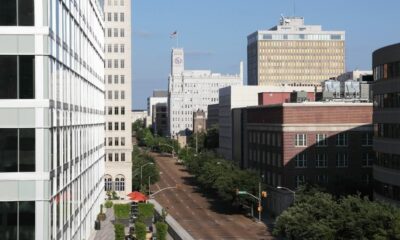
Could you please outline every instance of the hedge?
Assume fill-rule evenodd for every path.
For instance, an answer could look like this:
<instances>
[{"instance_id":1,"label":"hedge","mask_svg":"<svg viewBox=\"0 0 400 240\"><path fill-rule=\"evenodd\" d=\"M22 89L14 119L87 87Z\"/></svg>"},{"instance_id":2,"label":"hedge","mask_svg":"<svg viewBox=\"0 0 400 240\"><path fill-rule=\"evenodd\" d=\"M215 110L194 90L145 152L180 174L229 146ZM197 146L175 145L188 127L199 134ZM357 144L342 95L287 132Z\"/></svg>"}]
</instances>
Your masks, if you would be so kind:
<instances>
[{"instance_id":1,"label":"hedge","mask_svg":"<svg viewBox=\"0 0 400 240\"><path fill-rule=\"evenodd\" d=\"M156 231L157 240L166 240L167 235L168 225L166 223L162 222L157 222L156 225L156 229L157 233Z\"/></svg>"},{"instance_id":2,"label":"hedge","mask_svg":"<svg viewBox=\"0 0 400 240\"><path fill-rule=\"evenodd\" d=\"M136 222L135 225L135 231L136 239L139 240L146 240L146 226L145 224L140 222Z\"/></svg>"},{"instance_id":3,"label":"hedge","mask_svg":"<svg viewBox=\"0 0 400 240\"><path fill-rule=\"evenodd\" d=\"M111 208L113 206L113 202L109 200L108 199L105 203L105 207L107 208Z\"/></svg>"},{"instance_id":4,"label":"hedge","mask_svg":"<svg viewBox=\"0 0 400 240\"><path fill-rule=\"evenodd\" d=\"M139 203L138 206L138 221L140 221L144 222L146 220L144 219L152 218L154 214L154 206L153 204L145 203Z\"/></svg>"},{"instance_id":5,"label":"hedge","mask_svg":"<svg viewBox=\"0 0 400 240\"><path fill-rule=\"evenodd\" d=\"M119 224L117 222L114 226L115 236L115 240L124 240L125 238L125 232L124 228L125 228L123 224Z\"/></svg>"},{"instance_id":6,"label":"hedge","mask_svg":"<svg viewBox=\"0 0 400 240\"><path fill-rule=\"evenodd\" d=\"M114 204L114 213L116 218L119 219L129 219L131 210L131 208L130 204Z\"/></svg>"}]
</instances>

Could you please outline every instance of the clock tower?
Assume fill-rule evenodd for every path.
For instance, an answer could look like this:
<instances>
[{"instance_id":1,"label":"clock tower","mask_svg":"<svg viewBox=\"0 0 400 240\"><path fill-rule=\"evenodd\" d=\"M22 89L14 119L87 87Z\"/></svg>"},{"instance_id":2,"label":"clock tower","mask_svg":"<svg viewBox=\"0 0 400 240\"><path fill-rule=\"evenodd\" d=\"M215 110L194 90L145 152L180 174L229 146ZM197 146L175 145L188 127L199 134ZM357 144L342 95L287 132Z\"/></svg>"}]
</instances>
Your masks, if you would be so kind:
<instances>
[{"instance_id":1,"label":"clock tower","mask_svg":"<svg viewBox=\"0 0 400 240\"><path fill-rule=\"evenodd\" d=\"M174 48L172 49L171 58L171 74L172 76L177 75L181 75L184 70L184 52L182 48Z\"/></svg>"}]
</instances>

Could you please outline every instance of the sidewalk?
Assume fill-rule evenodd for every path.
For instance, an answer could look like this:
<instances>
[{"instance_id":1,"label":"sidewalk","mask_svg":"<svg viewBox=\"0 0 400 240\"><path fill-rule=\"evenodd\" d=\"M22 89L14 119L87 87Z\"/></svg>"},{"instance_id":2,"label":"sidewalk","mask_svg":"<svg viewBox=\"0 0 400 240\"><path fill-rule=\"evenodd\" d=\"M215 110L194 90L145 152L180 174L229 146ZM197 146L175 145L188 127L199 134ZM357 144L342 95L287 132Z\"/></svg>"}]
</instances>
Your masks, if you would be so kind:
<instances>
[{"instance_id":1,"label":"sidewalk","mask_svg":"<svg viewBox=\"0 0 400 240\"><path fill-rule=\"evenodd\" d=\"M113 223L115 219L114 216L113 208L109 208L111 209L107 209L106 214L106 220L101 222L101 229L97 231L88 239L90 240L115 240L114 226Z\"/></svg>"}]
</instances>

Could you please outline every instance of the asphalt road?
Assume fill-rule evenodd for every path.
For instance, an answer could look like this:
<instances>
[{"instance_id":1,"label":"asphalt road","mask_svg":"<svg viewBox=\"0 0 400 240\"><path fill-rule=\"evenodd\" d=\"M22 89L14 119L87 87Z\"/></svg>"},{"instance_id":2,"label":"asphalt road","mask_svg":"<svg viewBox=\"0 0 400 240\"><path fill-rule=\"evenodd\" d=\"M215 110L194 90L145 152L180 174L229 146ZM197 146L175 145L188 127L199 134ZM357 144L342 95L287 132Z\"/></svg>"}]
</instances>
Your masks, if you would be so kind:
<instances>
[{"instance_id":1,"label":"asphalt road","mask_svg":"<svg viewBox=\"0 0 400 240\"><path fill-rule=\"evenodd\" d=\"M183 166L176 164L175 160L168 156L152 153L156 160L157 165L161 173L159 182L151 187L152 193L162 188L180 185L179 189L172 189L161 192L154 197L168 212L177 221L196 239L201 240L224 239L244 239L248 240L253 239L273 239L266 226L262 223L257 223L241 214L234 211L231 207L218 201L212 196L207 196L198 189L193 182L192 176L187 172Z\"/></svg>"}]
</instances>

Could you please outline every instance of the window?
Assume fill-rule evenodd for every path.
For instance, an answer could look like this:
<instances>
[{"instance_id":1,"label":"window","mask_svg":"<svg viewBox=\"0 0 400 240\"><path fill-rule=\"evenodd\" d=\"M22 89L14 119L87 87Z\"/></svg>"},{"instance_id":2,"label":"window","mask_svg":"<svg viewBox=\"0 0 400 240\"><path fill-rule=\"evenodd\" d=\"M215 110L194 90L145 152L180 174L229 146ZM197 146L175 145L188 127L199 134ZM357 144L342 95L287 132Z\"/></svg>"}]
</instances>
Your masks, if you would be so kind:
<instances>
[{"instance_id":1,"label":"window","mask_svg":"<svg viewBox=\"0 0 400 240\"><path fill-rule=\"evenodd\" d=\"M112 137L109 137L108 140L108 146L112 146L113 140L112 142Z\"/></svg>"},{"instance_id":2,"label":"window","mask_svg":"<svg viewBox=\"0 0 400 240\"><path fill-rule=\"evenodd\" d=\"M121 153L121 161L125 161L125 153Z\"/></svg>"},{"instance_id":3,"label":"window","mask_svg":"<svg viewBox=\"0 0 400 240\"><path fill-rule=\"evenodd\" d=\"M120 37L125 37L125 34L123 33L125 33L123 28L121 28L120 31Z\"/></svg>"},{"instance_id":4,"label":"window","mask_svg":"<svg viewBox=\"0 0 400 240\"><path fill-rule=\"evenodd\" d=\"M112 178L109 176L108 175L105 179L105 191L112 191Z\"/></svg>"},{"instance_id":5,"label":"window","mask_svg":"<svg viewBox=\"0 0 400 240\"><path fill-rule=\"evenodd\" d=\"M120 5L123 6L124 6L124 0L120 0Z\"/></svg>"},{"instance_id":6,"label":"window","mask_svg":"<svg viewBox=\"0 0 400 240\"><path fill-rule=\"evenodd\" d=\"M108 122L108 130L112 130L112 122Z\"/></svg>"},{"instance_id":7,"label":"window","mask_svg":"<svg viewBox=\"0 0 400 240\"><path fill-rule=\"evenodd\" d=\"M116 58L114 61L114 68L118 68L118 60Z\"/></svg>"},{"instance_id":8,"label":"window","mask_svg":"<svg viewBox=\"0 0 400 240\"><path fill-rule=\"evenodd\" d=\"M115 190L118 191L125 191L125 181L123 176L120 175L119 174L115 180Z\"/></svg>"},{"instance_id":9,"label":"window","mask_svg":"<svg viewBox=\"0 0 400 240\"><path fill-rule=\"evenodd\" d=\"M119 130L119 123L117 122L114 123L114 128L115 130Z\"/></svg>"},{"instance_id":10,"label":"window","mask_svg":"<svg viewBox=\"0 0 400 240\"><path fill-rule=\"evenodd\" d=\"M114 52L116 52L117 54L118 50L118 44L114 44Z\"/></svg>"},{"instance_id":11,"label":"window","mask_svg":"<svg viewBox=\"0 0 400 240\"><path fill-rule=\"evenodd\" d=\"M343 168L348 167L348 157L347 153L337 153L336 166L340 168Z\"/></svg>"},{"instance_id":12,"label":"window","mask_svg":"<svg viewBox=\"0 0 400 240\"><path fill-rule=\"evenodd\" d=\"M125 83L125 75L122 75L120 76L121 84L123 84Z\"/></svg>"},{"instance_id":13,"label":"window","mask_svg":"<svg viewBox=\"0 0 400 240\"><path fill-rule=\"evenodd\" d=\"M348 134L346 133L339 133L338 135L337 133L336 140L336 145L339 146L347 146L348 144Z\"/></svg>"},{"instance_id":14,"label":"window","mask_svg":"<svg viewBox=\"0 0 400 240\"><path fill-rule=\"evenodd\" d=\"M108 115L112 115L112 107L108 107Z\"/></svg>"},{"instance_id":15,"label":"window","mask_svg":"<svg viewBox=\"0 0 400 240\"><path fill-rule=\"evenodd\" d=\"M27 55L28 56L14 56L4 55L0 57L0 99L33 99L35 90L35 76L34 72L35 66L35 57Z\"/></svg>"},{"instance_id":16,"label":"window","mask_svg":"<svg viewBox=\"0 0 400 240\"><path fill-rule=\"evenodd\" d=\"M118 84L118 75L114 75L114 84Z\"/></svg>"},{"instance_id":17,"label":"window","mask_svg":"<svg viewBox=\"0 0 400 240\"><path fill-rule=\"evenodd\" d=\"M316 167L319 168L326 168L327 166L327 157L325 153L317 153L316 156Z\"/></svg>"},{"instance_id":18,"label":"window","mask_svg":"<svg viewBox=\"0 0 400 240\"><path fill-rule=\"evenodd\" d=\"M372 146L373 142L373 134L371 133L363 133L362 138L362 145L365 146Z\"/></svg>"},{"instance_id":19,"label":"window","mask_svg":"<svg viewBox=\"0 0 400 240\"><path fill-rule=\"evenodd\" d=\"M306 168L307 166L307 161L306 154L304 153L300 153L296 155L295 160L296 168Z\"/></svg>"},{"instance_id":20,"label":"window","mask_svg":"<svg viewBox=\"0 0 400 240\"><path fill-rule=\"evenodd\" d=\"M295 137L295 146L301 146L299 147L307 146L306 138L306 134L296 134Z\"/></svg>"},{"instance_id":21,"label":"window","mask_svg":"<svg viewBox=\"0 0 400 240\"><path fill-rule=\"evenodd\" d=\"M28 202L0 202L0 211L1 227L1 231L0 235L2 240L12 240L17 239L22 240L35 239L35 201L30 201Z\"/></svg>"},{"instance_id":22,"label":"window","mask_svg":"<svg viewBox=\"0 0 400 240\"><path fill-rule=\"evenodd\" d=\"M114 144L115 146L119 146L119 139L120 138L116 137L114 139Z\"/></svg>"},{"instance_id":23,"label":"window","mask_svg":"<svg viewBox=\"0 0 400 240\"><path fill-rule=\"evenodd\" d=\"M108 53L111 53L112 51L112 46L113 45L109 44L108 43L107 48Z\"/></svg>"},{"instance_id":24,"label":"window","mask_svg":"<svg viewBox=\"0 0 400 240\"><path fill-rule=\"evenodd\" d=\"M0 172L35 172L35 129L0 129Z\"/></svg>"},{"instance_id":25,"label":"window","mask_svg":"<svg viewBox=\"0 0 400 240\"><path fill-rule=\"evenodd\" d=\"M121 107L121 115L125 115L125 107Z\"/></svg>"},{"instance_id":26,"label":"window","mask_svg":"<svg viewBox=\"0 0 400 240\"><path fill-rule=\"evenodd\" d=\"M317 175L316 178L316 182L319 183L323 183L321 184L328 183L328 176L325 174L321 174L323 175Z\"/></svg>"},{"instance_id":27,"label":"window","mask_svg":"<svg viewBox=\"0 0 400 240\"><path fill-rule=\"evenodd\" d=\"M112 60L110 59L108 59L107 63L107 67L110 68L112 68Z\"/></svg>"},{"instance_id":28,"label":"window","mask_svg":"<svg viewBox=\"0 0 400 240\"><path fill-rule=\"evenodd\" d=\"M117 153L116 152L114 156L116 156L114 158L117 163L119 160L119 154Z\"/></svg>"},{"instance_id":29,"label":"window","mask_svg":"<svg viewBox=\"0 0 400 240\"><path fill-rule=\"evenodd\" d=\"M118 37L118 29L116 28L114 28L114 37Z\"/></svg>"},{"instance_id":30,"label":"window","mask_svg":"<svg viewBox=\"0 0 400 240\"><path fill-rule=\"evenodd\" d=\"M374 154L369 152L367 153L363 153L362 158L362 166L365 167L371 167L373 165L374 159Z\"/></svg>"},{"instance_id":31,"label":"window","mask_svg":"<svg viewBox=\"0 0 400 240\"><path fill-rule=\"evenodd\" d=\"M119 114L119 110L118 107L114 107L114 114L117 115Z\"/></svg>"},{"instance_id":32,"label":"window","mask_svg":"<svg viewBox=\"0 0 400 240\"><path fill-rule=\"evenodd\" d=\"M121 137L121 146L125 146L125 137Z\"/></svg>"},{"instance_id":33,"label":"window","mask_svg":"<svg viewBox=\"0 0 400 240\"><path fill-rule=\"evenodd\" d=\"M108 161L112 162L112 153L109 153L108 156Z\"/></svg>"},{"instance_id":34,"label":"window","mask_svg":"<svg viewBox=\"0 0 400 240\"><path fill-rule=\"evenodd\" d=\"M108 84L112 84L112 75L108 75Z\"/></svg>"},{"instance_id":35,"label":"window","mask_svg":"<svg viewBox=\"0 0 400 240\"><path fill-rule=\"evenodd\" d=\"M119 99L119 91L114 91L114 99Z\"/></svg>"},{"instance_id":36,"label":"window","mask_svg":"<svg viewBox=\"0 0 400 240\"><path fill-rule=\"evenodd\" d=\"M121 99L125 99L125 91L121 91Z\"/></svg>"},{"instance_id":37,"label":"window","mask_svg":"<svg viewBox=\"0 0 400 240\"><path fill-rule=\"evenodd\" d=\"M122 44L120 46L120 52L123 53L125 52L125 46L126 45Z\"/></svg>"},{"instance_id":38,"label":"window","mask_svg":"<svg viewBox=\"0 0 400 240\"><path fill-rule=\"evenodd\" d=\"M123 68L125 67L125 62L122 58L120 62L120 67Z\"/></svg>"},{"instance_id":39,"label":"window","mask_svg":"<svg viewBox=\"0 0 400 240\"><path fill-rule=\"evenodd\" d=\"M109 28L107 30L107 37L112 37L112 30L113 29Z\"/></svg>"},{"instance_id":40,"label":"window","mask_svg":"<svg viewBox=\"0 0 400 240\"><path fill-rule=\"evenodd\" d=\"M117 22L118 20L118 13L114 13L114 21Z\"/></svg>"},{"instance_id":41,"label":"window","mask_svg":"<svg viewBox=\"0 0 400 240\"><path fill-rule=\"evenodd\" d=\"M34 26L34 0L2 0L0 10L0 26Z\"/></svg>"},{"instance_id":42,"label":"window","mask_svg":"<svg viewBox=\"0 0 400 240\"><path fill-rule=\"evenodd\" d=\"M121 122L121 130L125 130L125 122Z\"/></svg>"},{"instance_id":43,"label":"window","mask_svg":"<svg viewBox=\"0 0 400 240\"><path fill-rule=\"evenodd\" d=\"M124 13L120 13L120 21L123 22L124 22Z\"/></svg>"},{"instance_id":44,"label":"window","mask_svg":"<svg viewBox=\"0 0 400 240\"><path fill-rule=\"evenodd\" d=\"M327 135L325 134L317 134L316 137L316 145L319 146L327 146Z\"/></svg>"},{"instance_id":45,"label":"window","mask_svg":"<svg viewBox=\"0 0 400 240\"><path fill-rule=\"evenodd\" d=\"M112 13L108 12L110 13L107 13L107 19L110 23L112 20Z\"/></svg>"},{"instance_id":46,"label":"window","mask_svg":"<svg viewBox=\"0 0 400 240\"><path fill-rule=\"evenodd\" d=\"M296 188L297 188L304 184L305 182L305 176L303 175L297 175L299 176L295 176L295 182Z\"/></svg>"},{"instance_id":47,"label":"window","mask_svg":"<svg viewBox=\"0 0 400 240\"><path fill-rule=\"evenodd\" d=\"M112 91L108 91L108 99L112 99Z\"/></svg>"}]
</instances>

